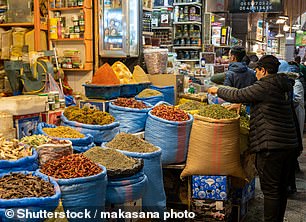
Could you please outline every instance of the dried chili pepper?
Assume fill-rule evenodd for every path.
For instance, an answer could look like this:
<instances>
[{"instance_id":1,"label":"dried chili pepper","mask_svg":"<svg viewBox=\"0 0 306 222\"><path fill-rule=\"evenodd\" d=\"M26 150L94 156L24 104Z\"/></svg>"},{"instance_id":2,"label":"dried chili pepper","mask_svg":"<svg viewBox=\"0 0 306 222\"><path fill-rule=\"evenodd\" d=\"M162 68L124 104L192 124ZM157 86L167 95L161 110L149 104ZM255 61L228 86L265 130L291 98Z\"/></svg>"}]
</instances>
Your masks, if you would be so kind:
<instances>
[{"instance_id":1,"label":"dried chili pepper","mask_svg":"<svg viewBox=\"0 0 306 222\"><path fill-rule=\"evenodd\" d=\"M83 155L81 154L70 154L72 155L65 156L59 159L55 160L48 161L47 163L42 166L41 172L49 176L60 179L67 179L81 177L85 177L89 176L96 175L102 172L102 170L99 166Z\"/></svg>"},{"instance_id":2,"label":"dried chili pepper","mask_svg":"<svg viewBox=\"0 0 306 222\"><path fill-rule=\"evenodd\" d=\"M125 107L140 109L145 109L150 107L148 106L144 103L145 102L135 100L134 98L120 98L116 99L113 103L113 104L118 106Z\"/></svg>"},{"instance_id":3,"label":"dried chili pepper","mask_svg":"<svg viewBox=\"0 0 306 222\"><path fill-rule=\"evenodd\" d=\"M184 111L180 109L173 106L162 105L158 105L160 106L157 106L152 109L152 114L163 119L165 119L171 121L186 121L190 119L189 115Z\"/></svg>"}]
</instances>

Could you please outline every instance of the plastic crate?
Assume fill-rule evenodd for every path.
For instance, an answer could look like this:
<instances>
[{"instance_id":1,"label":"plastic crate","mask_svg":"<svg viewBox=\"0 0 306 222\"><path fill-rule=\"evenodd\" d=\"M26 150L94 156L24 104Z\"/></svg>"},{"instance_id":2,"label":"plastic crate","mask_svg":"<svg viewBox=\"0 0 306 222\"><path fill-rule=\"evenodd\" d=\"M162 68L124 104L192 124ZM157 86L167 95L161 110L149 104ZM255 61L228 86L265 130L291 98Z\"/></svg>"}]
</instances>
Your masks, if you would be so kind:
<instances>
[{"instance_id":1,"label":"plastic crate","mask_svg":"<svg viewBox=\"0 0 306 222\"><path fill-rule=\"evenodd\" d=\"M134 97L137 93L137 86L140 84L124 84L120 86L120 97Z\"/></svg>"},{"instance_id":2,"label":"plastic crate","mask_svg":"<svg viewBox=\"0 0 306 222\"><path fill-rule=\"evenodd\" d=\"M136 87L136 94L138 94L142 91L147 88L149 88L149 86L153 83L149 82L147 83L139 83Z\"/></svg>"},{"instance_id":3,"label":"plastic crate","mask_svg":"<svg viewBox=\"0 0 306 222\"><path fill-rule=\"evenodd\" d=\"M83 85L85 88L85 94L87 98L94 99L106 99L104 100L112 99L116 98L120 96L120 85L106 86L97 85L89 84L83 84Z\"/></svg>"}]
</instances>

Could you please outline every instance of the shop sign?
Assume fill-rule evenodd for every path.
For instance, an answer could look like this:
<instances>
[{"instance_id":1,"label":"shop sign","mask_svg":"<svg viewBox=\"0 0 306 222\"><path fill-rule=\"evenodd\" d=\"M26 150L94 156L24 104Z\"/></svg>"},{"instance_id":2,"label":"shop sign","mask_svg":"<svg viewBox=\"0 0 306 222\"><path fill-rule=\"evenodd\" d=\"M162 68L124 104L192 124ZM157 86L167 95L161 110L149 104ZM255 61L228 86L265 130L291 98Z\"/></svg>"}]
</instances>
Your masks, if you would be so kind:
<instances>
[{"instance_id":1,"label":"shop sign","mask_svg":"<svg viewBox=\"0 0 306 222\"><path fill-rule=\"evenodd\" d=\"M303 32L305 33L296 33L296 46L306 46L306 31Z\"/></svg>"},{"instance_id":2,"label":"shop sign","mask_svg":"<svg viewBox=\"0 0 306 222\"><path fill-rule=\"evenodd\" d=\"M283 9L282 0L229 0L229 11L232 13L245 13L264 12L281 12Z\"/></svg>"}]
</instances>

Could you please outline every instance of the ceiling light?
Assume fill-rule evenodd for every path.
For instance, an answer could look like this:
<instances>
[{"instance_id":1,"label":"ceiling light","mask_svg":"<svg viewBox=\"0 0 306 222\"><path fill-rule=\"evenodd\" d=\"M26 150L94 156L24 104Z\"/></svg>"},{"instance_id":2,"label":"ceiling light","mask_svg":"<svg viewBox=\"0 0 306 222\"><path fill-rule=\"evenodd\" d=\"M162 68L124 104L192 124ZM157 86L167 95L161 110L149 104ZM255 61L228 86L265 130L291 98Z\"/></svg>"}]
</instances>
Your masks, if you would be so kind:
<instances>
[{"instance_id":1,"label":"ceiling light","mask_svg":"<svg viewBox=\"0 0 306 222\"><path fill-rule=\"evenodd\" d=\"M277 19L276 24L283 24L287 21L286 20L282 19Z\"/></svg>"},{"instance_id":2,"label":"ceiling light","mask_svg":"<svg viewBox=\"0 0 306 222\"><path fill-rule=\"evenodd\" d=\"M285 36L283 35L285 34L279 33L274 37L279 38L281 38Z\"/></svg>"},{"instance_id":3,"label":"ceiling light","mask_svg":"<svg viewBox=\"0 0 306 222\"><path fill-rule=\"evenodd\" d=\"M305 33L303 31L303 30L300 29L296 31L296 33L301 34Z\"/></svg>"},{"instance_id":4,"label":"ceiling light","mask_svg":"<svg viewBox=\"0 0 306 222\"><path fill-rule=\"evenodd\" d=\"M289 19L288 16L279 16L279 19L288 20Z\"/></svg>"},{"instance_id":5,"label":"ceiling light","mask_svg":"<svg viewBox=\"0 0 306 222\"><path fill-rule=\"evenodd\" d=\"M221 21L225 21L225 18L220 18L217 20Z\"/></svg>"},{"instance_id":6,"label":"ceiling light","mask_svg":"<svg viewBox=\"0 0 306 222\"><path fill-rule=\"evenodd\" d=\"M299 28L299 26L297 25L295 25L293 26L292 27L293 30L298 30Z\"/></svg>"},{"instance_id":7,"label":"ceiling light","mask_svg":"<svg viewBox=\"0 0 306 222\"><path fill-rule=\"evenodd\" d=\"M286 23L283 27L283 29L286 33L287 32L290 30L290 25L289 27Z\"/></svg>"}]
</instances>

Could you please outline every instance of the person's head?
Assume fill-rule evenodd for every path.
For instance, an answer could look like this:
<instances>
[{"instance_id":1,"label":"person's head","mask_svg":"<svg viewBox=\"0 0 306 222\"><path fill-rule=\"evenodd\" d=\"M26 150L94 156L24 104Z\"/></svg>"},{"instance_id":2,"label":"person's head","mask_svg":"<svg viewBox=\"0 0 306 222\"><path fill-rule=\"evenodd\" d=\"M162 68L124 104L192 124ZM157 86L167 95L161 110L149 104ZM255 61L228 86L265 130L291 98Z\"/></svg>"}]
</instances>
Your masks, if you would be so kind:
<instances>
[{"instance_id":1,"label":"person's head","mask_svg":"<svg viewBox=\"0 0 306 222\"><path fill-rule=\"evenodd\" d=\"M270 55L264 55L266 56L262 56L257 63L255 70L257 79L260 80L261 78L266 76L270 74L275 74L279 71L278 70L280 63L278 59L274 56Z\"/></svg>"},{"instance_id":2,"label":"person's head","mask_svg":"<svg viewBox=\"0 0 306 222\"><path fill-rule=\"evenodd\" d=\"M259 59L257 55L253 54L251 55L249 55L249 60L250 58L251 62L258 62Z\"/></svg>"},{"instance_id":3,"label":"person's head","mask_svg":"<svg viewBox=\"0 0 306 222\"><path fill-rule=\"evenodd\" d=\"M300 64L301 62L301 57L300 56L296 56L294 60L296 63Z\"/></svg>"},{"instance_id":4,"label":"person's head","mask_svg":"<svg viewBox=\"0 0 306 222\"><path fill-rule=\"evenodd\" d=\"M230 62L242 62L243 58L246 56L246 52L244 47L239 46L235 46L231 48L229 52Z\"/></svg>"},{"instance_id":5,"label":"person's head","mask_svg":"<svg viewBox=\"0 0 306 222\"><path fill-rule=\"evenodd\" d=\"M242 63L243 61L248 67L250 63L250 61L251 61L247 55L242 59Z\"/></svg>"}]
</instances>

